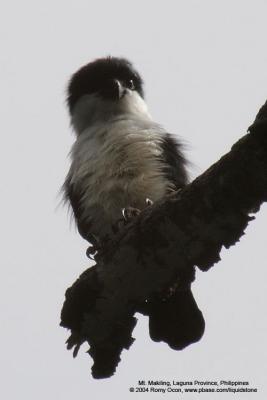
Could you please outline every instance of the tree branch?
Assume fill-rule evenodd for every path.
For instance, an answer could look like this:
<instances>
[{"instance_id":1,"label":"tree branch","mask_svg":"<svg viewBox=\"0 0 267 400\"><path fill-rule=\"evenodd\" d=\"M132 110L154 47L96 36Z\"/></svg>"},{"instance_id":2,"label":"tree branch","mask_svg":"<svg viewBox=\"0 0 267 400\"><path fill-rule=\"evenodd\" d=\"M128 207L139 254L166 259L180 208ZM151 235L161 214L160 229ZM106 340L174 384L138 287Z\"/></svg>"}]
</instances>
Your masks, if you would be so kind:
<instances>
[{"instance_id":1,"label":"tree branch","mask_svg":"<svg viewBox=\"0 0 267 400\"><path fill-rule=\"evenodd\" d=\"M253 125L249 128L250 132L242 138L232 147L231 151L185 188L150 206L108 242L96 258L97 264L83 273L73 286L67 290L66 297L61 316L62 320L61 325L72 330L68 343L68 348L74 347L74 355L77 354L80 344L87 340L90 346L89 354L95 359L92 373L95 378L107 377L113 374L120 359L120 354L123 349L128 349L133 341L131 335L136 322L134 315L137 310L150 317L150 334L153 340L163 340L176 349L181 349L187 345L200 339L204 330L204 319L193 298L190 288L196 266L205 272L219 260L222 247L229 248L239 240L248 224L253 218L250 214L255 213L263 202L267 200L267 101L259 112Z\"/></svg>"}]
</instances>

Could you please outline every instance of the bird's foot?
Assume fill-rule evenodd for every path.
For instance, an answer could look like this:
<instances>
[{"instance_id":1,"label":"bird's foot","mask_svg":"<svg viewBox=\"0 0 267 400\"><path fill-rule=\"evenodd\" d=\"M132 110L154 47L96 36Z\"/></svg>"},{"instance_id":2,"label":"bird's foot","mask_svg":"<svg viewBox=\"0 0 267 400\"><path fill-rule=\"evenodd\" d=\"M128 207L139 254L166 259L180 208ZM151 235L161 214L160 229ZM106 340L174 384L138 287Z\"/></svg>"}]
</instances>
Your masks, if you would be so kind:
<instances>
[{"instance_id":1,"label":"bird's foot","mask_svg":"<svg viewBox=\"0 0 267 400\"><path fill-rule=\"evenodd\" d=\"M113 227L113 231L114 233L118 232L121 228L131 221L134 217L138 216L141 212L141 210L137 208L129 206L122 209L122 216L123 218L118 220L116 224ZM147 207L153 205L153 201L151 199L147 198L146 197L145 203Z\"/></svg>"},{"instance_id":2,"label":"bird's foot","mask_svg":"<svg viewBox=\"0 0 267 400\"><path fill-rule=\"evenodd\" d=\"M127 207L122 209L122 214L125 222L127 223L133 218L139 215L141 211L141 210L138 209L133 207Z\"/></svg>"},{"instance_id":3,"label":"bird's foot","mask_svg":"<svg viewBox=\"0 0 267 400\"><path fill-rule=\"evenodd\" d=\"M105 236L100 239L94 237L94 240L89 244L91 244L87 249L86 253L87 257L95 261L97 256L99 255L106 244L108 240L108 236Z\"/></svg>"},{"instance_id":4,"label":"bird's foot","mask_svg":"<svg viewBox=\"0 0 267 400\"><path fill-rule=\"evenodd\" d=\"M87 257L93 260L95 260L95 256L96 256L99 250L99 246L97 245L93 245L88 247L86 253Z\"/></svg>"},{"instance_id":5,"label":"bird's foot","mask_svg":"<svg viewBox=\"0 0 267 400\"><path fill-rule=\"evenodd\" d=\"M141 213L141 210L137 208L131 207L126 207L122 209L123 221L127 223L133 218L137 216ZM153 201L151 199L147 198L146 197L145 203L147 207L153 205Z\"/></svg>"}]
</instances>

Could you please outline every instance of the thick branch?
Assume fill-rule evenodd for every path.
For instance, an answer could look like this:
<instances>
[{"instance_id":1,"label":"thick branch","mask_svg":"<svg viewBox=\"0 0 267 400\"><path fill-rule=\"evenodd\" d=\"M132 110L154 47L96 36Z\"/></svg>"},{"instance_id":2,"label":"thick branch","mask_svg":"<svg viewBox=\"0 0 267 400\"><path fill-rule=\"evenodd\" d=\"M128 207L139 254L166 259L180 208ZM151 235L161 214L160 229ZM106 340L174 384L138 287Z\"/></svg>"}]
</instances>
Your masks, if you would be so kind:
<instances>
[{"instance_id":1,"label":"thick branch","mask_svg":"<svg viewBox=\"0 0 267 400\"><path fill-rule=\"evenodd\" d=\"M92 371L95 377L109 376L114 372L121 350L129 347L132 342L131 333L135 324L134 313L139 310L149 314L150 306L158 295L162 299L168 296L167 291L175 286L174 292L189 293L190 284L193 279L194 266L198 266L201 270L206 271L215 263L220 260L220 252L223 246L227 248L237 242L243 234L248 222L254 218L249 215L257 211L262 203L267 200L267 102L261 109L254 123L250 128L250 133L245 136L232 147L231 151L184 189L155 204L144 211L130 224L120 231L118 235L110 240L97 258L97 265L85 272L66 294L66 300L62 312L62 325L71 329L72 334L69 340L69 348L86 340L91 346L90 353L96 361Z\"/></svg>"}]
</instances>

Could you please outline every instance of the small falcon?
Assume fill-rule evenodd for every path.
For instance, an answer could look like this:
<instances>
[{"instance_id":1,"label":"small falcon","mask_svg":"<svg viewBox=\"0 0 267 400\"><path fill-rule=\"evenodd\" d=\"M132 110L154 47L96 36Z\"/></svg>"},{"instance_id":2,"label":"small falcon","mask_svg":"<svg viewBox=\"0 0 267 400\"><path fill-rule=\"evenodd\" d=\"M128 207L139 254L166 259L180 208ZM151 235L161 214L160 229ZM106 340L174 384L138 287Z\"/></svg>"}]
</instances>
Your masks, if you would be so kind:
<instances>
[{"instance_id":1,"label":"small falcon","mask_svg":"<svg viewBox=\"0 0 267 400\"><path fill-rule=\"evenodd\" d=\"M169 193L185 186L188 181L185 156L182 151L182 146L177 138L164 130L158 123L154 122L148 111L144 97L143 80L130 62L123 58L108 57L98 59L82 67L70 79L67 91L67 101L71 123L76 136L76 140L71 150L71 165L63 187L65 199L71 206L80 235L87 240L97 249L100 245L113 231L123 214L125 218L145 208L148 204L163 198Z\"/></svg>"}]
</instances>

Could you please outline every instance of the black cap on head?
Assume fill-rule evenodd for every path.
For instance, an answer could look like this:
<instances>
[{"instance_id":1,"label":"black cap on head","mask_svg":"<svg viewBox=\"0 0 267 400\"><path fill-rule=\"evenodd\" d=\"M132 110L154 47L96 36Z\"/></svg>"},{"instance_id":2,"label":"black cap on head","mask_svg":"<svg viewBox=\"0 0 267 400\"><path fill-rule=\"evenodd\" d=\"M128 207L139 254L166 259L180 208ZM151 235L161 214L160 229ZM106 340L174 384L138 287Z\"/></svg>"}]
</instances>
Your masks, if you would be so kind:
<instances>
[{"instance_id":1,"label":"black cap on head","mask_svg":"<svg viewBox=\"0 0 267 400\"><path fill-rule=\"evenodd\" d=\"M129 61L123 58L109 57L98 59L84 66L75 73L71 78L68 87L68 94L67 101L70 112L72 111L75 104L83 95L95 93L100 93L105 97L108 93L107 88L110 84L111 81L117 80L123 84L124 86L137 91L141 97L144 97L142 80L138 72L133 67Z\"/></svg>"}]
</instances>

